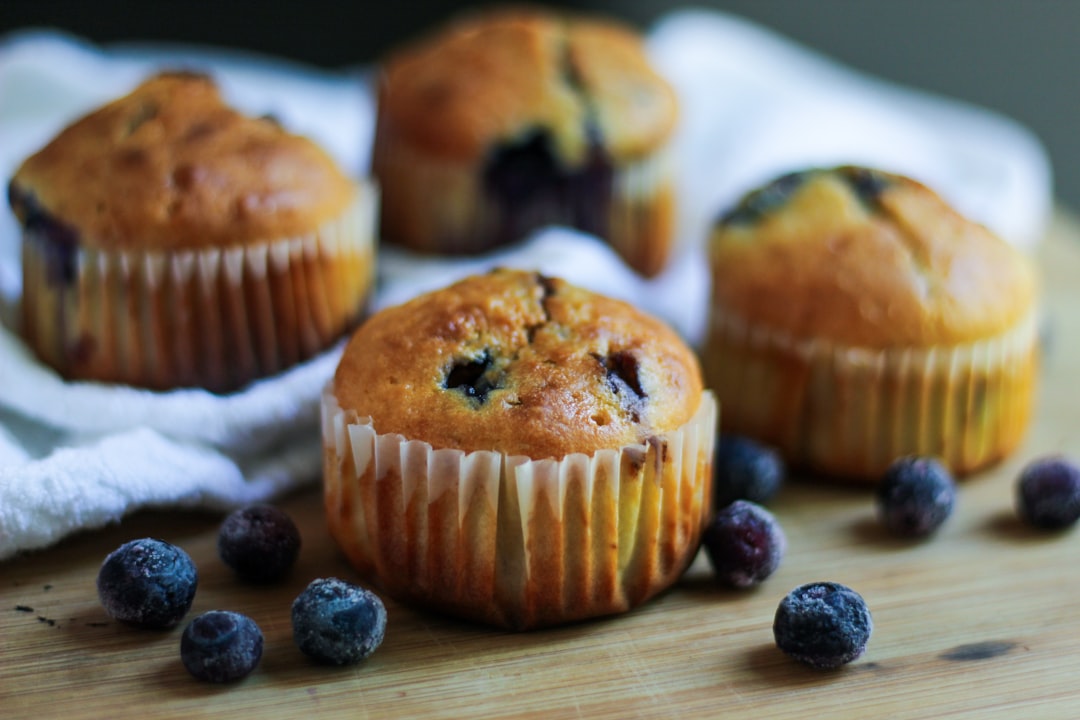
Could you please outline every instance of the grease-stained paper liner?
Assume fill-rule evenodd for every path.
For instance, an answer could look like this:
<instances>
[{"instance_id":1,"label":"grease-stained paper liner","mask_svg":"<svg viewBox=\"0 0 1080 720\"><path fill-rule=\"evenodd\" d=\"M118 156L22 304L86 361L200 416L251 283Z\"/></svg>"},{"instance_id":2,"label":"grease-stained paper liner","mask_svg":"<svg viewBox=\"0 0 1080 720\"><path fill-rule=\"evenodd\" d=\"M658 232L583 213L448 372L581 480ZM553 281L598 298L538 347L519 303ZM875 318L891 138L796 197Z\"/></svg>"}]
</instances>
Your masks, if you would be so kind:
<instances>
[{"instance_id":1,"label":"grease-stained paper liner","mask_svg":"<svg viewBox=\"0 0 1080 720\"><path fill-rule=\"evenodd\" d=\"M426 442L377 433L370 419L341 409L330 387L323 394L324 490L329 530L354 566L395 598L468 619L519 630L626 611L671 585L692 561L710 509L713 451L718 408L711 393L705 392L695 416L683 426L641 444L554 459L535 460L493 452L435 449Z\"/></svg>"},{"instance_id":2,"label":"grease-stained paper liner","mask_svg":"<svg viewBox=\"0 0 1080 720\"><path fill-rule=\"evenodd\" d=\"M64 249L33 227L24 229L22 331L25 340L41 359L69 378L117 382L157 389L198 386L220 393L237 389L255 379L277 373L330 347L361 316L374 274L376 194L372 185L357 188L356 198L340 216L305 235L229 247L178 251L101 250L84 244Z\"/></svg>"},{"instance_id":3,"label":"grease-stained paper liner","mask_svg":"<svg viewBox=\"0 0 1080 720\"><path fill-rule=\"evenodd\" d=\"M484 162L462 162L439 159L418 151L391 130L383 129L374 148L373 170L384 190L382 211L384 237L417 252L453 255L485 253L502 244L500 229L506 225L505 210L483 187ZM670 147L663 147L643 159L622 163L609 159L613 164L610 188L601 187L595 204L599 216L590 221L599 227L583 229L595 232L606 227L604 238L633 269L649 278L663 271L674 249L676 227L675 164ZM552 224L571 225L573 212L555 197L544 203L532 201L518 204L511 225L522 230L521 235Z\"/></svg>"},{"instance_id":4,"label":"grease-stained paper liner","mask_svg":"<svg viewBox=\"0 0 1080 720\"><path fill-rule=\"evenodd\" d=\"M907 454L937 456L957 475L967 474L1003 458L1019 444L1029 423L1034 403L1038 349L1036 310L1005 334L965 345L875 350L835 345L823 340L800 340L766 327L749 325L740 317L718 310L713 313L703 355L707 381L724 408L723 431L749 435L776 446L794 465L853 481L876 482L894 459Z\"/></svg>"}]
</instances>

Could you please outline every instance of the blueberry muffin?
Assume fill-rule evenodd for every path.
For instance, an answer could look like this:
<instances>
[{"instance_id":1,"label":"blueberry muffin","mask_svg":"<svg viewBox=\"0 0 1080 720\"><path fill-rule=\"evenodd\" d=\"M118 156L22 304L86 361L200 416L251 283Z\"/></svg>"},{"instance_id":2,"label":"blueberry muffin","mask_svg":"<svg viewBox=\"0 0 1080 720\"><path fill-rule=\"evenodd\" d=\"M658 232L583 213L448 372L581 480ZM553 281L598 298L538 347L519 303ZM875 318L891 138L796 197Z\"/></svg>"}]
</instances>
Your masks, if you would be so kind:
<instances>
[{"instance_id":1,"label":"blueberry muffin","mask_svg":"<svg viewBox=\"0 0 1080 720\"><path fill-rule=\"evenodd\" d=\"M225 393L282 370L328 348L351 329L360 316L372 280L375 199L372 190L349 179L321 147L309 140L289 133L272 120L245 116L226 105L210 77L189 73L165 73L149 78L132 92L75 121L18 168L8 188L10 204L23 228L21 334L40 359L67 378L129 384L155 389L194 386Z\"/></svg>"},{"instance_id":2,"label":"blueberry muffin","mask_svg":"<svg viewBox=\"0 0 1080 720\"><path fill-rule=\"evenodd\" d=\"M778 447L793 464L830 476L874 483L895 458L909 454L937 456L957 475L971 473L1004 457L1019 444L1031 417L1037 370L1037 278L1031 260L983 227L963 217L927 187L907 178L867 168L841 167L788 174L749 194L714 226L709 246L713 283L710 321L702 357L707 379L724 408L723 430L752 436Z\"/></svg>"},{"instance_id":3,"label":"blueberry muffin","mask_svg":"<svg viewBox=\"0 0 1080 720\"><path fill-rule=\"evenodd\" d=\"M323 398L325 505L331 533L357 569L395 598L465 618L510 629L526 629L626 611L673 584L693 558L709 505L716 404L703 385L695 355L669 327L631 306L534 273L499 270L469 278L373 315L352 336Z\"/></svg>"},{"instance_id":4,"label":"blueberry muffin","mask_svg":"<svg viewBox=\"0 0 1080 720\"><path fill-rule=\"evenodd\" d=\"M502 10L466 17L388 58L381 67L373 171L382 191L382 238L417 251L449 254L478 253L523 239L532 229L551 224L571 226L606 239L630 266L646 276L658 273L668 261L674 238L674 178L669 143L678 116L674 91L650 66L639 36L629 29L605 20L532 11Z\"/></svg>"}]
</instances>

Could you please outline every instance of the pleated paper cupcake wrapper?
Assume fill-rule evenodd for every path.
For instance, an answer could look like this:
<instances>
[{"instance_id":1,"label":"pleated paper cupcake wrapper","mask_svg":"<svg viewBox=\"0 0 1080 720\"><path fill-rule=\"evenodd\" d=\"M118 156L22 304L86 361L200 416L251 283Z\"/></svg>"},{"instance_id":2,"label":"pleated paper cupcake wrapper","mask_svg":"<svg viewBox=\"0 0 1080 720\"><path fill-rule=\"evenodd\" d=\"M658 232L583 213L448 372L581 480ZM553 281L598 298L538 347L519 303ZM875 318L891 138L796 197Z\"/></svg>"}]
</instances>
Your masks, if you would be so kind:
<instances>
[{"instance_id":1,"label":"pleated paper cupcake wrapper","mask_svg":"<svg viewBox=\"0 0 1080 720\"><path fill-rule=\"evenodd\" d=\"M1016 326L1000 336L961 346L873 350L835 345L820 340L800 341L770 329L749 325L734 315L714 312L703 358L708 382L725 411L722 431L749 435L776 446L792 464L821 473L860 482L876 482L892 460L907 454L937 456L957 475L967 474L1003 458L1020 443L1032 415L1038 360L1037 315L1034 311Z\"/></svg>"},{"instance_id":2,"label":"pleated paper cupcake wrapper","mask_svg":"<svg viewBox=\"0 0 1080 720\"><path fill-rule=\"evenodd\" d=\"M373 186L362 186L345 213L308 234L234 247L172 252L108 251L79 245L65 258L51 240L28 228L24 233L22 335L42 360L69 378L116 382L157 389L198 385L219 393L238 389L256 378L273 375L330 347L356 322L363 311L374 273L376 193Z\"/></svg>"},{"instance_id":3,"label":"pleated paper cupcake wrapper","mask_svg":"<svg viewBox=\"0 0 1080 720\"><path fill-rule=\"evenodd\" d=\"M384 134L386 142L377 146L374 166L384 191L383 236L418 252L438 254L477 254L489 251L500 245L499 229L506 222L504 209L482 187L483 164L441 162L422 155L392 135ZM601 222L608 227L604 238L632 269L645 276L654 276L663 270L673 253L676 230L675 178L673 152L667 147L640 161L615 165L609 207ZM538 229L550 225L571 225L572 210L554 201L547 203L522 203L513 222L516 227ZM525 237L514 237L509 242L521 241Z\"/></svg>"},{"instance_id":4,"label":"pleated paper cupcake wrapper","mask_svg":"<svg viewBox=\"0 0 1080 720\"><path fill-rule=\"evenodd\" d=\"M377 433L370 420L342 411L330 389L323 395L323 420L325 504L331 533L357 570L397 599L475 621L520 630L626 611L671 585L693 559L709 509L717 407L711 394L706 392L694 417L682 427L638 445L543 460L484 451L468 453L451 449L434 449L426 442Z\"/></svg>"}]
</instances>

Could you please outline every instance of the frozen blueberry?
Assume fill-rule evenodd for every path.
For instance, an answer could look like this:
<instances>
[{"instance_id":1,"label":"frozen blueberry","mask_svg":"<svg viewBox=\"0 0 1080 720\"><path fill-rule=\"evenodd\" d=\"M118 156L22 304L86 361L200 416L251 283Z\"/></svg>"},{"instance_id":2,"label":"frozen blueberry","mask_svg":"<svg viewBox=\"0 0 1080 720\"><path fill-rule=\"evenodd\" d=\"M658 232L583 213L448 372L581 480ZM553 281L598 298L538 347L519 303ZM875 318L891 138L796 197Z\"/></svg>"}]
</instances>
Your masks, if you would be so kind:
<instances>
[{"instance_id":1,"label":"frozen blueberry","mask_svg":"<svg viewBox=\"0 0 1080 720\"><path fill-rule=\"evenodd\" d=\"M182 634L180 651L183 664L194 677L203 681L219 683L235 681L246 677L259 663L263 650L263 635L256 623L250 617L234 612L214 610L201 614L189 623Z\"/></svg>"},{"instance_id":2,"label":"frozen blueberry","mask_svg":"<svg viewBox=\"0 0 1080 720\"><path fill-rule=\"evenodd\" d=\"M387 618L385 608L379 597L370 591L335 578L313 580L292 604L292 621L294 641L301 651L319 662L337 665L356 663L372 654L383 641Z\"/></svg>"},{"instance_id":3,"label":"frozen blueberry","mask_svg":"<svg viewBox=\"0 0 1080 720\"><path fill-rule=\"evenodd\" d=\"M97 575L97 588L100 600L107 614L114 619L143 627L164 629L175 626L190 609L196 592L198 578L196 567L191 559L182 549L163 541L151 538L142 538L125 543L106 557Z\"/></svg>"},{"instance_id":4,"label":"frozen blueberry","mask_svg":"<svg viewBox=\"0 0 1080 720\"><path fill-rule=\"evenodd\" d=\"M703 544L716 576L721 583L736 588L746 588L756 585L772 574L778 567L786 549L786 537L780 525L769 511L754 502L737 500L718 511L705 529L703 535Z\"/></svg>"},{"instance_id":5,"label":"frozen blueberry","mask_svg":"<svg viewBox=\"0 0 1080 720\"><path fill-rule=\"evenodd\" d=\"M254 582L271 582L281 579L292 567L298 555L301 544L300 532L287 513L270 505L258 504L239 509L228 516L219 529L217 545L219 558L242 579Z\"/></svg>"},{"instance_id":6,"label":"frozen blueberry","mask_svg":"<svg viewBox=\"0 0 1080 720\"><path fill-rule=\"evenodd\" d=\"M721 435L717 444L714 465L714 507L721 508L740 498L760 504L767 503L776 493L782 485L786 472L785 463L775 450L744 436L732 435Z\"/></svg>"},{"instance_id":7,"label":"frozen blueberry","mask_svg":"<svg viewBox=\"0 0 1080 720\"><path fill-rule=\"evenodd\" d=\"M876 499L879 516L887 529L894 535L905 537L922 537L931 534L941 526L952 513L956 496L955 483L949 471L937 460L924 457L908 456L896 460L887 470L877 488Z\"/></svg>"},{"instance_id":8,"label":"frozen blueberry","mask_svg":"<svg viewBox=\"0 0 1080 720\"><path fill-rule=\"evenodd\" d=\"M779 604L774 620L773 630L776 644L783 652L797 660L817 668L831 669L853 661L863 654L871 634L873 625L871 615L863 598L853 590L841 584L829 582L815 582L796 587Z\"/></svg>"},{"instance_id":9,"label":"frozen blueberry","mask_svg":"<svg viewBox=\"0 0 1080 720\"><path fill-rule=\"evenodd\" d=\"M1032 526L1044 529L1064 529L1074 524L1080 517L1080 467L1059 455L1033 461L1022 470L1017 483L1017 506L1020 517Z\"/></svg>"}]
</instances>

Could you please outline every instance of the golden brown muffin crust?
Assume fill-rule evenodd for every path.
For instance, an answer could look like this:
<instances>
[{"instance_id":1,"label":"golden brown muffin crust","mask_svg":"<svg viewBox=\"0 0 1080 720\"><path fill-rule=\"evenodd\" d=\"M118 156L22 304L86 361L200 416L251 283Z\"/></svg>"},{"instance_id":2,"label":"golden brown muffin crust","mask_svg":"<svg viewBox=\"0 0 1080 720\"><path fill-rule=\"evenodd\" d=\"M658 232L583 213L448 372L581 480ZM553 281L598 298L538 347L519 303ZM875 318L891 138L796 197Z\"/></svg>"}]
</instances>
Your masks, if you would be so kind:
<instances>
[{"instance_id":1,"label":"golden brown muffin crust","mask_svg":"<svg viewBox=\"0 0 1080 720\"><path fill-rule=\"evenodd\" d=\"M356 331L346 347L334 379L334 392L341 408L372 418L376 432L426 441L436 448L495 451L539 459L639 443L650 437L683 426L697 409L703 389L696 357L671 328L627 304L531 272L500 270L470 278L374 315Z\"/></svg>"},{"instance_id":2,"label":"golden brown muffin crust","mask_svg":"<svg viewBox=\"0 0 1080 720\"><path fill-rule=\"evenodd\" d=\"M476 160L494 142L511 141L540 126L549 132L560 157L567 163L580 163L587 149L586 118L593 118L609 154L617 160L632 160L656 149L672 132L677 114L674 91L650 66L639 36L630 29L607 21L574 16L563 17L536 10L513 9L465 17L438 33L394 54L384 63L380 94L381 126L392 128L429 153L454 160Z\"/></svg>"},{"instance_id":3,"label":"golden brown muffin crust","mask_svg":"<svg viewBox=\"0 0 1080 720\"><path fill-rule=\"evenodd\" d=\"M983 227L961 216L936 194L915 180L876 171L850 167L809 172L780 203L748 220L745 203L715 228L710 242L714 306L740 317L751 325L780 331L798 339L817 338L845 345L878 349L899 346L922 347L968 343L1004 332L1029 316L1035 304L1036 280L1031 260ZM860 192L859 182L869 183Z\"/></svg>"},{"instance_id":4,"label":"golden brown muffin crust","mask_svg":"<svg viewBox=\"0 0 1080 720\"><path fill-rule=\"evenodd\" d=\"M12 181L13 197L28 196L41 208L81 233L80 241L94 247L174 250L240 244L307 234L341 213L353 197L355 187L327 154L309 139L289 134L272 120L247 117L225 105L212 79L195 73L164 73L148 79L135 90L76 121L20 166ZM25 223L28 209L16 201L15 211Z\"/></svg>"}]
</instances>

